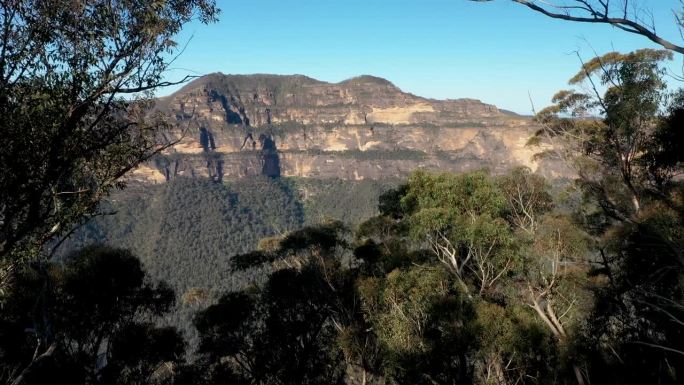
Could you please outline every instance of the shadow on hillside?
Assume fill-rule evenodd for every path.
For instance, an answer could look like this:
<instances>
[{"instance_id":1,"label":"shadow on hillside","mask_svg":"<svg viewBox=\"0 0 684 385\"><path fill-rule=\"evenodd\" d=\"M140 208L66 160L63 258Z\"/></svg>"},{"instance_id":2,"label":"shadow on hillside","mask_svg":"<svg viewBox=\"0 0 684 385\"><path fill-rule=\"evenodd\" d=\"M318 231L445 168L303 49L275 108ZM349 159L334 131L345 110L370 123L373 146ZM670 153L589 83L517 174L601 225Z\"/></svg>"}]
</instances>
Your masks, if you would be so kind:
<instances>
[{"instance_id":1,"label":"shadow on hillside","mask_svg":"<svg viewBox=\"0 0 684 385\"><path fill-rule=\"evenodd\" d=\"M270 135L262 134L259 136L259 140L262 150L262 175L274 178L281 177L280 161L275 141L273 139Z\"/></svg>"}]
</instances>

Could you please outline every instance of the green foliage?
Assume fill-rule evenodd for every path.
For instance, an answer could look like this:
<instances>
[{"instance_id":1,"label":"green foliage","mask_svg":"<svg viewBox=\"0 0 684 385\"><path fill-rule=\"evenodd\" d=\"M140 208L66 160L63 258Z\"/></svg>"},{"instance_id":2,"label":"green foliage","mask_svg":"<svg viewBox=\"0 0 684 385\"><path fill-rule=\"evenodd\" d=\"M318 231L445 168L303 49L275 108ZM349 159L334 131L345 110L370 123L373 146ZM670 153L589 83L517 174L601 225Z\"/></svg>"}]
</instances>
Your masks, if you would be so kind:
<instances>
[{"instance_id":1,"label":"green foliage","mask_svg":"<svg viewBox=\"0 0 684 385\"><path fill-rule=\"evenodd\" d=\"M471 333L471 322L473 315L468 303L454 285L449 273L441 267L428 264L394 270L382 278L369 277L358 280L357 286L365 315L373 329L384 356L381 374L399 383L447 383L466 380L470 372L466 361L474 342Z\"/></svg>"},{"instance_id":2,"label":"green foliage","mask_svg":"<svg viewBox=\"0 0 684 385\"><path fill-rule=\"evenodd\" d=\"M356 257L364 262L364 268L369 275L375 270L379 273L385 274L399 267L406 266L413 262L417 261L421 258L413 253L410 248L411 240L406 239L406 226L384 215L380 215L369 219L358 226L356 233L357 243L354 253Z\"/></svg>"},{"instance_id":3,"label":"green foliage","mask_svg":"<svg viewBox=\"0 0 684 385\"><path fill-rule=\"evenodd\" d=\"M183 330L192 348L198 345L197 333L191 323L193 314L214 302L222 292L241 289L262 281L267 274L268 266L237 272L232 271L232 257L260 248L252 257L265 256L261 251L272 251L286 232L299 228L305 223L312 224L326 217L339 217L352 224L378 213L374 203L382 191L394 185L394 181L360 181L258 178L237 179L224 185L205 180L177 178L163 185L143 186L131 185L126 191L115 194L101 209L114 214L96 218L74 234L62 247L61 254L92 243L105 243L111 245L125 245L139 255L151 277L169 282L176 292L179 302L173 312L165 316L167 322ZM259 239L270 238L271 247L259 247Z\"/></svg>"},{"instance_id":4,"label":"green foliage","mask_svg":"<svg viewBox=\"0 0 684 385\"><path fill-rule=\"evenodd\" d=\"M549 258L566 266L567 272L556 269L537 269L537 289L530 288L542 302L535 301L535 309L547 323L557 325L545 304L565 302L568 312L567 325L574 328L575 360L583 360L586 368L576 372L579 378L589 379L593 382L626 384L653 383L673 384L681 381L682 353L682 281L684 266L681 256L681 231L684 208L681 197L681 180L675 176L681 172L681 90L671 94L667 92L663 62L671 57L670 52L645 49L626 54L610 53L587 62L570 83L589 82L594 92L563 92L553 101L557 104L539 114L539 120L545 127L538 133L564 146L558 153L573 164L578 172L577 184L583 193L582 202L575 217L581 221L594 242L583 242L587 237L568 230L562 223L552 223L552 231L541 230L536 242L534 255L543 257L538 262L549 266ZM582 266L577 261L585 245L596 248L597 255ZM576 120L558 114L582 116L593 109L599 112L600 118ZM581 313L589 313L587 323L580 322ZM565 334L564 327L554 327L558 336ZM606 87L602 96L597 85ZM593 296L586 291L593 288Z\"/></svg>"},{"instance_id":5,"label":"green foliage","mask_svg":"<svg viewBox=\"0 0 684 385\"><path fill-rule=\"evenodd\" d=\"M387 275L386 279L380 282L380 288L376 282L361 283L361 296L368 313L374 318L372 323L377 330L379 340L394 352L407 354L426 351L424 335L427 331L431 311L434 306L452 291L447 272L440 268L428 267L416 267L406 271L394 270Z\"/></svg>"},{"instance_id":6,"label":"green foliage","mask_svg":"<svg viewBox=\"0 0 684 385\"><path fill-rule=\"evenodd\" d=\"M648 65L673 58L672 52L664 50L646 49L641 49L634 52L626 54L622 54L618 52L610 52L599 57L596 57L583 64L581 70L569 80L570 85L578 84L588 79L592 76L598 76L604 84L611 82L617 76L621 76L620 73L626 70L625 63L640 63ZM651 81L655 78L651 78Z\"/></svg>"},{"instance_id":7,"label":"green foliage","mask_svg":"<svg viewBox=\"0 0 684 385\"><path fill-rule=\"evenodd\" d=\"M457 175L443 174L432 175L418 172L410 176L405 195L401 199L401 203L406 213L410 233L416 238L426 240L439 259L454 273L465 290L472 285L481 293L495 289L495 285L513 269L519 268L520 262L519 249L511 227L505 218L506 208L506 197L494 178L482 171Z\"/></svg>"},{"instance_id":8,"label":"green foliage","mask_svg":"<svg viewBox=\"0 0 684 385\"><path fill-rule=\"evenodd\" d=\"M55 383L122 384L149 384L153 373L161 363L180 363L185 353L185 343L179 333L173 328L154 326L159 316L169 311L174 302L173 291L162 282L152 283L146 276L138 259L128 251L101 247L90 247L69 255L62 264L35 264L17 271L10 292L1 298L3 311L0 315L0 372L3 380L29 384ZM42 348L42 353L36 354L35 344Z\"/></svg>"},{"instance_id":9,"label":"green foliage","mask_svg":"<svg viewBox=\"0 0 684 385\"><path fill-rule=\"evenodd\" d=\"M394 179L353 181L338 179L293 178L288 180L292 187L298 191L304 210L305 222L310 225L333 219L340 220L349 225L355 225L378 213L377 199L381 194L397 185L399 181Z\"/></svg>"},{"instance_id":10,"label":"green foliage","mask_svg":"<svg viewBox=\"0 0 684 385\"><path fill-rule=\"evenodd\" d=\"M600 359L605 341L618 341L643 327L637 317L625 325L628 315L602 314L606 301L615 295L605 279L592 276L599 266L587 250L594 244L567 216L551 211L555 206L549 199L550 184L521 168L499 178L480 172L458 176L419 174L380 197L380 214L361 224L352 239L341 222L330 222L264 238L253 250L227 260L240 274L265 267L273 273L222 297L215 305L187 306L183 312L200 309L195 321L199 340L196 365L181 367L175 380L193 383L298 383L337 382L346 379L402 383L571 383L579 376L595 376L598 370L615 370L616 363ZM631 280L654 282L648 293L659 293L658 301L640 309L652 331L660 327L656 315L665 318L652 304L677 317L677 308L662 299L677 275L675 264L670 278L657 280L639 268L629 275L611 277L625 288ZM459 261L471 256L459 276L455 267L443 262L427 235L445 233ZM522 207L534 213L535 225L522 232L512 213ZM675 210L667 218L653 215L651 228L677 228ZM288 184L270 180L260 188L279 190L289 192ZM500 275L484 290L474 290L493 280L484 276L483 269ZM681 238L678 232L658 232L671 242ZM635 352L623 345L617 353L629 358ZM678 334L665 328L669 342L677 343ZM200 188L221 191L226 187L209 183ZM600 324L586 320L588 315L604 321ZM635 305L633 292L622 293ZM201 289L193 286L187 292L187 297ZM613 233L616 240L625 239L624 233ZM438 213L438 221L423 213ZM240 194L230 195L233 202L240 200ZM633 261L619 270L626 273ZM654 260L653 270L664 264ZM659 338L648 343L666 343ZM595 294L600 293L593 312ZM616 251L625 243L616 242ZM177 183L203 183L189 180Z\"/></svg>"},{"instance_id":11,"label":"green foliage","mask_svg":"<svg viewBox=\"0 0 684 385\"><path fill-rule=\"evenodd\" d=\"M357 234L359 242L354 254L363 261L361 272L369 277L358 280L359 293L364 302L365 312L374 325L375 334L386 355L383 368L385 375L400 382L423 382L440 383L446 378L466 378L477 383L540 383L559 382L558 373L571 375L574 357L564 353L591 305L590 293L585 286L588 260L588 244L586 236L569 220L551 212L555 205L550 196L551 185L526 169L517 169L495 178L482 171L459 175L415 173L405 185L380 196L381 214L360 225ZM435 341L429 325L435 325L442 340L451 340L457 347L446 347ZM429 310L435 302L441 304L437 313ZM427 364L428 360L433 363L442 360L443 365ZM450 320L443 325L440 317Z\"/></svg>"},{"instance_id":12,"label":"green foliage","mask_svg":"<svg viewBox=\"0 0 684 385\"><path fill-rule=\"evenodd\" d=\"M260 177L223 185L206 180L177 178L164 185L141 188L132 187L124 193L115 195L110 207L118 213L95 220L81 232L77 233L69 246L93 242L106 242L110 244L125 244L139 254L152 276L172 282L179 294L193 288L206 288L216 292L244 287L250 280L250 275L230 274L230 256L256 248L259 239L300 227L303 221L303 213L294 193L285 185L276 180Z\"/></svg>"},{"instance_id":13,"label":"green foliage","mask_svg":"<svg viewBox=\"0 0 684 385\"><path fill-rule=\"evenodd\" d=\"M212 303L224 291L241 289L263 279L265 273L262 268L236 273L231 271L231 257L255 248L260 238L269 236L300 227L303 221L303 214L294 192L277 180L266 178L247 179L226 185L218 184L207 180L179 178L162 185L141 187L131 186L126 191L113 195L111 202L102 208L116 213L92 220L63 245L63 252L94 243L104 243L110 245L125 245L139 256L150 276L170 283L179 299L191 292L204 290L206 298L201 301L180 301L173 311L165 316L165 322L175 326L184 332L192 349L197 345L197 334L192 325L192 314Z\"/></svg>"},{"instance_id":14,"label":"green foliage","mask_svg":"<svg viewBox=\"0 0 684 385\"><path fill-rule=\"evenodd\" d=\"M194 320L200 334L201 365L206 368L200 376L213 383L218 383L225 372L232 373L237 379L251 383L298 384L342 383L345 368L342 352L338 345L338 331L353 318L352 302L353 290L347 274L341 267L345 247L344 227L338 222L315 227L307 227L288 234L280 240L278 247L269 254L273 257L268 261L285 261L286 266L271 273L263 286L251 292L230 293L223 296L218 303L199 313ZM239 266L248 265L250 261L241 261L248 256L238 257Z\"/></svg>"},{"instance_id":15,"label":"green foliage","mask_svg":"<svg viewBox=\"0 0 684 385\"><path fill-rule=\"evenodd\" d=\"M504 307L498 304L482 301L476 304L476 319L474 327L478 337L479 344L476 355L483 370L479 371L481 377L478 382L483 384L496 383L513 383L517 382L542 384L558 382L559 357L557 347L550 334L530 313L520 306L511 305Z\"/></svg>"},{"instance_id":16,"label":"green foliage","mask_svg":"<svg viewBox=\"0 0 684 385\"><path fill-rule=\"evenodd\" d=\"M676 170L677 128L668 129L677 115L675 111L680 108L679 98L675 96L670 108L666 110L668 95L664 79L665 71L662 61L671 58L671 52L645 49L626 54L610 53L589 61L578 75L571 79L571 83L586 82L592 87L591 91L562 91L553 98L554 105L540 112L537 119L544 127L536 134L540 140L550 140L557 143L555 153L570 162L577 170L581 177L578 181L582 187L611 219L621 221L635 214L655 196L664 196L672 185ZM601 115L601 119L586 119L592 112ZM668 135L673 141L663 142L663 135ZM600 95L599 86L605 87L605 92Z\"/></svg>"},{"instance_id":17,"label":"green foliage","mask_svg":"<svg viewBox=\"0 0 684 385\"><path fill-rule=\"evenodd\" d=\"M657 381L668 384L678 383L682 374L679 368L684 367L684 357L681 353L684 345L681 321L684 317L684 296L683 277L684 265L681 258L684 230L681 211L675 211L661 203L642 210L638 223L626 224L607 232L605 253L607 260L604 264L609 281L597 294L596 304L590 316L593 321L586 329L585 339L581 341L583 352L591 363L594 377L605 383L641 383Z\"/></svg>"},{"instance_id":18,"label":"green foliage","mask_svg":"<svg viewBox=\"0 0 684 385\"><path fill-rule=\"evenodd\" d=\"M587 250L589 247L589 240L586 234L571 221L570 218L558 215L547 215L541 218L541 222L535 234L533 249L534 252L540 255L551 253L557 255L559 260L570 262L581 262L585 258Z\"/></svg>"},{"instance_id":19,"label":"green foliage","mask_svg":"<svg viewBox=\"0 0 684 385\"><path fill-rule=\"evenodd\" d=\"M497 216L503 211L505 203L504 199L495 183L485 171L479 171L465 174L441 174L433 175L422 172L416 172L409 179L406 195L401 199L406 211L419 215L424 210L433 210L443 221L454 215L488 215ZM440 226L436 222L434 226Z\"/></svg>"},{"instance_id":20,"label":"green foliage","mask_svg":"<svg viewBox=\"0 0 684 385\"><path fill-rule=\"evenodd\" d=\"M218 12L212 0L126 2L91 1L75 4L68 1L47 2L23 0L3 3L0 21L0 109L2 115L0 143L0 167L4 171L0 175L0 258L36 257L43 245L54 237L68 233L72 227L97 212L98 202L113 189L120 186L119 177L164 147L161 134L167 125L157 117L149 115L152 92L165 83L160 79L176 46L172 39L186 23L195 18L205 23L213 21Z\"/></svg>"},{"instance_id":21,"label":"green foliage","mask_svg":"<svg viewBox=\"0 0 684 385\"><path fill-rule=\"evenodd\" d=\"M307 226L301 229L290 232L281 238L270 242L269 249L235 256L232 259L232 266L234 271L239 271L277 261L285 261L289 265L294 264L301 267L306 261L302 259L312 256L321 258L335 252L338 247L344 248L347 244L344 237L347 230L341 222L336 221L314 226Z\"/></svg>"},{"instance_id":22,"label":"green foliage","mask_svg":"<svg viewBox=\"0 0 684 385\"><path fill-rule=\"evenodd\" d=\"M498 184L507 200L507 212L506 217L516 228L530 234L536 231L540 217L554 208L554 204L553 199L550 193L551 187L549 183L541 176L532 173L530 169L523 167L519 167L514 169L510 172L498 178Z\"/></svg>"},{"instance_id":23,"label":"green foliage","mask_svg":"<svg viewBox=\"0 0 684 385\"><path fill-rule=\"evenodd\" d=\"M659 190L665 190L671 176L677 172L682 163L684 163L684 157L679 149L681 144L684 143L684 130L678 127L684 126L684 90L680 89L672 95L667 107L667 113L658 123L653 133L650 134L646 147L645 155L640 159L640 166L647 168L650 181Z\"/></svg>"}]
</instances>

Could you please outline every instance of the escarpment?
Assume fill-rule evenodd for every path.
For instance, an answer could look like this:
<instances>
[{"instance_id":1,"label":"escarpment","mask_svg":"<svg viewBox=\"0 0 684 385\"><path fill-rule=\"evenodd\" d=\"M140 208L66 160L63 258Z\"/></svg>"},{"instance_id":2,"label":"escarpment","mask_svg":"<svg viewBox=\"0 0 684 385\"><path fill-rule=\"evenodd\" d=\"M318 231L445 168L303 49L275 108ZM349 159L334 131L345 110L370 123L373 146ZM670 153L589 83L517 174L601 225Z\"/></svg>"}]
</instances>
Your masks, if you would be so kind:
<instances>
[{"instance_id":1,"label":"escarpment","mask_svg":"<svg viewBox=\"0 0 684 385\"><path fill-rule=\"evenodd\" d=\"M524 165L551 177L565 172L558 165L537 162L532 156L540 149L525 146L535 128L531 118L500 111L497 107L472 99L437 100L424 98L403 92L389 81L371 76L361 76L338 83L327 83L303 76L211 74L195 80L172 95L159 99L155 108L178 125L178 130L173 133L181 141L132 173L131 178L153 183L162 182L181 175L204 177L220 180L255 175L356 179L402 177L417 169L459 172L487 168L494 172L501 172L517 165Z\"/></svg>"}]
</instances>

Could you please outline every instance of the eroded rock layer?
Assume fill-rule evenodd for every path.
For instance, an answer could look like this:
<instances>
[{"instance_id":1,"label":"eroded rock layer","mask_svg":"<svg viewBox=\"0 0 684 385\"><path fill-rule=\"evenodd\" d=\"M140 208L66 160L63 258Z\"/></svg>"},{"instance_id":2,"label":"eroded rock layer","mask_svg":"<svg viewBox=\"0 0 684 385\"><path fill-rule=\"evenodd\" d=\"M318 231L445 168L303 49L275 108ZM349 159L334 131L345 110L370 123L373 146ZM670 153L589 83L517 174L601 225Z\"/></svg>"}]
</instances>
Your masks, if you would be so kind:
<instances>
[{"instance_id":1,"label":"eroded rock layer","mask_svg":"<svg viewBox=\"0 0 684 385\"><path fill-rule=\"evenodd\" d=\"M136 179L157 183L182 175L210 177L217 180L255 175L353 179L402 177L417 169L459 172L483 168L499 172L517 165L524 165L552 177L562 171L550 164L539 164L532 157L540 148L531 148L525 145L535 128L529 118L503 112L496 107L473 99L437 100L423 98L403 92L387 80L369 76L363 76L332 84L301 76L212 74L193 81L173 95L159 99L156 109L178 125L178 130L172 134L181 139L179 143L131 174Z\"/></svg>"}]
</instances>

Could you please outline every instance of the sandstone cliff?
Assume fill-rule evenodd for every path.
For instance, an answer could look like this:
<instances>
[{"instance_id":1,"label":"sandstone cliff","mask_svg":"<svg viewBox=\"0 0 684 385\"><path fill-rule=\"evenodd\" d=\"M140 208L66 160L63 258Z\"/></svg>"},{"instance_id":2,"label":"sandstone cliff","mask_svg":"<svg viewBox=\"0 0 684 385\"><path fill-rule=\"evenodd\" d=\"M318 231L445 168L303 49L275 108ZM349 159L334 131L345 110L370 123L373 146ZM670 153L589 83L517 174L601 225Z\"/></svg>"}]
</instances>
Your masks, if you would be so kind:
<instances>
[{"instance_id":1,"label":"sandstone cliff","mask_svg":"<svg viewBox=\"0 0 684 385\"><path fill-rule=\"evenodd\" d=\"M151 182L160 182L182 175L204 176L218 180L254 175L355 179L401 177L417 169L452 171L458 172L487 167L496 173L522 163L536 171L541 166L531 158L538 149L526 147L525 143L535 129L529 118L499 111L497 107L471 99L441 100L427 99L403 92L387 80L370 76L363 76L332 84L301 76L211 74L193 81L174 94L158 100L156 109L169 117L180 129L172 134L180 138L182 129L186 131L180 143L135 171L132 177ZM543 165L540 171L551 176L559 170L549 165Z\"/></svg>"}]
</instances>

